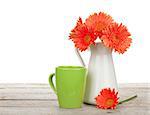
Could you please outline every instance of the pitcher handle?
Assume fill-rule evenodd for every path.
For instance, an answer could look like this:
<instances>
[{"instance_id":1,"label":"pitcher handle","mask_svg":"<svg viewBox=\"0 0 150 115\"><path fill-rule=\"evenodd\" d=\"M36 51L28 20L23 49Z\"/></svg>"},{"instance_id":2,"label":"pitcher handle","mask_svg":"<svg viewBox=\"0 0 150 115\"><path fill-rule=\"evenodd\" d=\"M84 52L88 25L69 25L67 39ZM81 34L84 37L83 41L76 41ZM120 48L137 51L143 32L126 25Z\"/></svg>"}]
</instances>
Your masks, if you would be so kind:
<instances>
[{"instance_id":1,"label":"pitcher handle","mask_svg":"<svg viewBox=\"0 0 150 115\"><path fill-rule=\"evenodd\" d=\"M75 47L75 51L79 59L81 64L82 64L82 66L86 67L85 62L84 64L83 58L82 58L80 53L78 49L76 48Z\"/></svg>"}]
</instances>

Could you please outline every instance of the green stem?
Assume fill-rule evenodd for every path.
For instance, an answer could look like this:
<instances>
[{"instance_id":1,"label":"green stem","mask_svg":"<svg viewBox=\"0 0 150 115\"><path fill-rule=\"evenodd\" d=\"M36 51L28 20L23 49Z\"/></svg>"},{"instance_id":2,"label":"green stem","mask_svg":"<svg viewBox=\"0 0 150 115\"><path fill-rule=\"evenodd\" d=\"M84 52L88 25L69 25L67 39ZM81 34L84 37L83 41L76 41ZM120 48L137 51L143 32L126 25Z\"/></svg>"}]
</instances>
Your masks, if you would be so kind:
<instances>
[{"instance_id":1,"label":"green stem","mask_svg":"<svg viewBox=\"0 0 150 115\"><path fill-rule=\"evenodd\" d=\"M119 104L121 104L125 102L127 102L135 98L137 98L137 95L136 95L134 96L133 96L129 98L119 102Z\"/></svg>"}]
</instances>

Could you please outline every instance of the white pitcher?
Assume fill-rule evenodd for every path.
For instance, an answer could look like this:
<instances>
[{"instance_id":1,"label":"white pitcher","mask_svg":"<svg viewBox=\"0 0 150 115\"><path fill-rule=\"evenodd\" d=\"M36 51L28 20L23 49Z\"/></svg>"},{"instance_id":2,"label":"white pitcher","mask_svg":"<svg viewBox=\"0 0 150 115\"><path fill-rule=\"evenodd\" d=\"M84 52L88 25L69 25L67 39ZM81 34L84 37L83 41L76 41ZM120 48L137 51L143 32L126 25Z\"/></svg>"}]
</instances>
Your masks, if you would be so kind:
<instances>
[{"instance_id":1,"label":"white pitcher","mask_svg":"<svg viewBox=\"0 0 150 115\"><path fill-rule=\"evenodd\" d=\"M116 78L114 66L112 57L112 53L111 49L106 47L101 43L97 43L94 45L90 45L91 55L88 67L88 74L87 78L86 87L85 93L84 102L90 104L96 104L95 99L95 98L103 88L108 88L115 89L115 91L118 91L117 83ZM83 66L85 66L85 64L78 50L76 49L77 54Z\"/></svg>"}]
</instances>

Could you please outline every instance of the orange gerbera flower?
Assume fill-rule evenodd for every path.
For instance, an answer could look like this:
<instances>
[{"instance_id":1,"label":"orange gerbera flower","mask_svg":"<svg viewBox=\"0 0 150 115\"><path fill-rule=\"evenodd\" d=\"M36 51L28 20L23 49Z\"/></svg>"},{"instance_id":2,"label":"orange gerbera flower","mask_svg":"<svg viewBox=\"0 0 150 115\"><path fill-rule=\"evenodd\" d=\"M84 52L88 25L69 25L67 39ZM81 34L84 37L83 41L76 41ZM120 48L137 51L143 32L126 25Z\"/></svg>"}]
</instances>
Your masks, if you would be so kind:
<instances>
[{"instance_id":1,"label":"orange gerbera flower","mask_svg":"<svg viewBox=\"0 0 150 115\"><path fill-rule=\"evenodd\" d=\"M81 18L78 19L80 20L78 20L76 25L75 28L71 31L70 36L69 36L71 40L75 43L75 47L82 51L86 50L90 45L95 43L94 41L96 40L97 36L95 34L93 29L87 28L88 27L84 24L86 23L83 23Z\"/></svg>"},{"instance_id":2,"label":"orange gerbera flower","mask_svg":"<svg viewBox=\"0 0 150 115\"><path fill-rule=\"evenodd\" d=\"M108 89L106 88L104 89L102 89L99 95L95 98L96 100L97 107L103 109L115 109L118 103L118 98L119 100L118 96L117 98L118 92L115 92L114 88L112 91L109 87Z\"/></svg>"},{"instance_id":3,"label":"orange gerbera flower","mask_svg":"<svg viewBox=\"0 0 150 115\"><path fill-rule=\"evenodd\" d=\"M98 35L100 38L102 35L102 30L109 26L109 25L113 23L113 21L112 17L102 12L98 13L100 14L94 13L94 14L89 16L86 20L85 23L88 27L94 29L94 30Z\"/></svg>"},{"instance_id":4,"label":"orange gerbera flower","mask_svg":"<svg viewBox=\"0 0 150 115\"><path fill-rule=\"evenodd\" d=\"M127 47L128 49L132 41L132 39L130 37L131 35L128 31L126 27L127 26L125 26L121 24L120 25L116 23L110 26L101 32L104 34L102 35L101 39L103 42L105 46L110 47L110 48L116 50L114 51L118 51L118 52L123 54L127 49Z\"/></svg>"}]
</instances>

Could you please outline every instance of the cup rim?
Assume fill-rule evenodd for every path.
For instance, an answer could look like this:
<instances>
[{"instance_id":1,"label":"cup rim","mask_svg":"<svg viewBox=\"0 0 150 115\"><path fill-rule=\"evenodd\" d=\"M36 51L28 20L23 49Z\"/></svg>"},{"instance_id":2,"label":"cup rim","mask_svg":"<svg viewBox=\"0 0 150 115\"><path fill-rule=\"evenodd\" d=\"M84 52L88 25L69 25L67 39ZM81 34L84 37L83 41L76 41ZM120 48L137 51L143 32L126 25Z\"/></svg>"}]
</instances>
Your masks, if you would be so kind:
<instances>
[{"instance_id":1,"label":"cup rim","mask_svg":"<svg viewBox=\"0 0 150 115\"><path fill-rule=\"evenodd\" d=\"M57 69L70 70L76 70L87 69L85 67L81 66L68 65L61 65L63 66L59 66L55 68Z\"/></svg>"}]
</instances>

